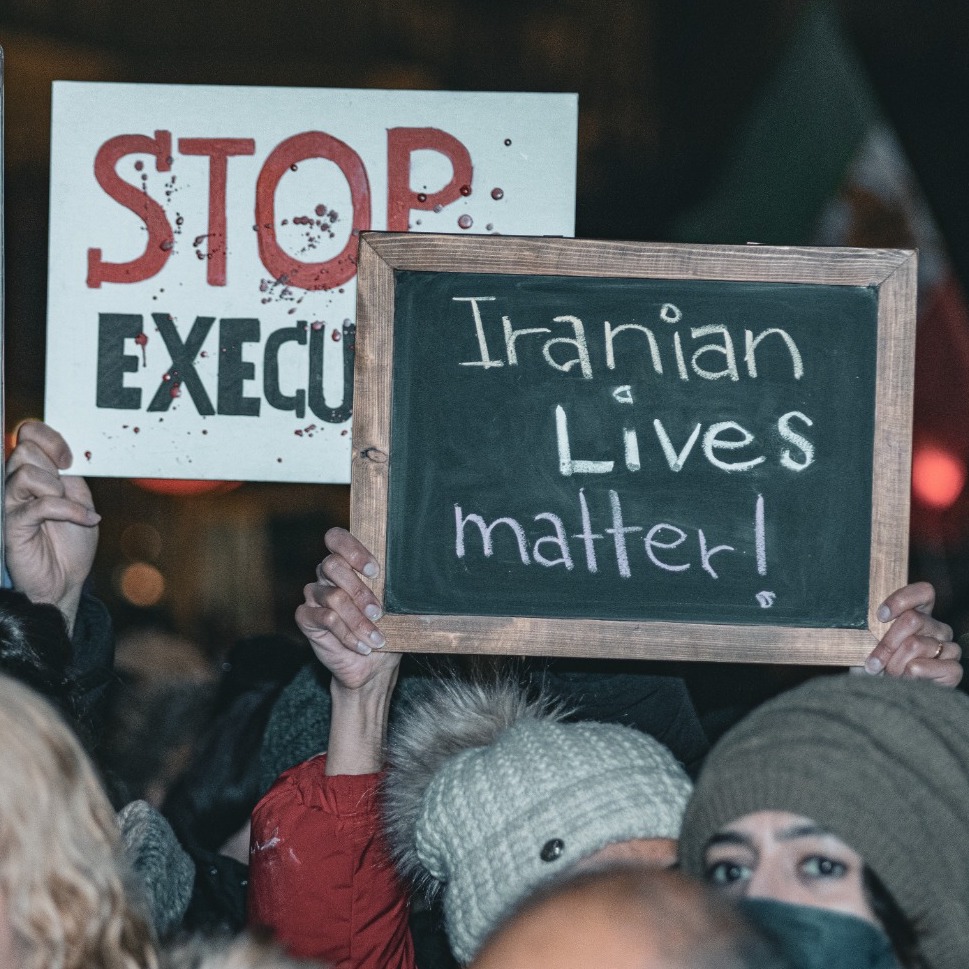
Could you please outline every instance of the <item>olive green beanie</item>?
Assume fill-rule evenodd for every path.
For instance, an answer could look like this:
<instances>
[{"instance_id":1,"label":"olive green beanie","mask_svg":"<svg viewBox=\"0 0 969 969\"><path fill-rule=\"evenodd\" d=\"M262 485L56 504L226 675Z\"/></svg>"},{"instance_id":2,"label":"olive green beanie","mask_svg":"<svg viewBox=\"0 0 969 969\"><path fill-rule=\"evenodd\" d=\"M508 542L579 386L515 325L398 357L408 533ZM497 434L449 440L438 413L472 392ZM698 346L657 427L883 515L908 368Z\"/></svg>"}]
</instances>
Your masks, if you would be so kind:
<instances>
[{"instance_id":1,"label":"olive green beanie","mask_svg":"<svg viewBox=\"0 0 969 969\"><path fill-rule=\"evenodd\" d=\"M965 969L969 964L969 696L925 682L846 675L818 678L761 706L725 735L709 755L685 815L680 844L681 862L687 873L702 876L704 847L721 827L747 814L767 810L785 811L808 817L831 831L859 853L889 891L916 930L919 953L929 969Z\"/></svg>"}]
</instances>

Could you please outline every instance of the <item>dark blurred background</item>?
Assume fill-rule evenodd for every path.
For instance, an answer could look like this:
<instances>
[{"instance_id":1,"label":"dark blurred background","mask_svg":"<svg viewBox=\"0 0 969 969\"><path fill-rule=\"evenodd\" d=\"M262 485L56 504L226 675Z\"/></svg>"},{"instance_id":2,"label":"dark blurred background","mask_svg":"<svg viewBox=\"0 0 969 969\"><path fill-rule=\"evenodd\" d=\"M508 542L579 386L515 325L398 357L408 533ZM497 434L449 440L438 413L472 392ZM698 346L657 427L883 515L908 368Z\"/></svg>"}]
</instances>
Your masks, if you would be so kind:
<instances>
[{"instance_id":1,"label":"dark blurred background","mask_svg":"<svg viewBox=\"0 0 969 969\"><path fill-rule=\"evenodd\" d=\"M941 613L964 632L969 622L969 322L964 295L969 278L969 8L963 0L849 0L823 4L806 0L359 0L278 0L273 5L244 0L1 0L0 40L6 54L7 436L23 418L42 416L47 249L50 82L55 79L274 85L484 90L578 91L580 100L577 236L641 240L919 246L921 253L911 575L937 584ZM319 557L325 528L348 521L348 489L336 486L227 485L193 495L190 486L171 485L163 495L124 480L91 482L105 523L93 583L123 628L151 622L200 649L203 664L217 660L236 637L277 629L295 632L291 615ZM174 638L161 653L174 662Z\"/></svg>"}]
</instances>

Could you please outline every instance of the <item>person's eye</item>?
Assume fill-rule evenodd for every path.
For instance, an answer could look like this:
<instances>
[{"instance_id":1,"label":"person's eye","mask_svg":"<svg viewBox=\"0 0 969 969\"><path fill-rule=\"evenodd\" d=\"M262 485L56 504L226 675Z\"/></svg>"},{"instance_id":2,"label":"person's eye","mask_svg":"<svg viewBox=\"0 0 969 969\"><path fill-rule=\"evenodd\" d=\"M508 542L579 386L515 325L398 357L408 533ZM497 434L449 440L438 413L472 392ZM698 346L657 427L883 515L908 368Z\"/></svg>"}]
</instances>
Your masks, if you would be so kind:
<instances>
[{"instance_id":1,"label":"person's eye","mask_svg":"<svg viewBox=\"0 0 969 969\"><path fill-rule=\"evenodd\" d=\"M707 883L717 886L729 886L750 878L752 873L749 867L738 862L730 860L724 860L707 865L704 875Z\"/></svg>"},{"instance_id":2,"label":"person's eye","mask_svg":"<svg viewBox=\"0 0 969 969\"><path fill-rule=\"evenodd\" d=\"M822 855L813 855L802 860L799 867L802 873L810 878L843 878L847 872L847 864Z\"/></svg>"}]
</instances>

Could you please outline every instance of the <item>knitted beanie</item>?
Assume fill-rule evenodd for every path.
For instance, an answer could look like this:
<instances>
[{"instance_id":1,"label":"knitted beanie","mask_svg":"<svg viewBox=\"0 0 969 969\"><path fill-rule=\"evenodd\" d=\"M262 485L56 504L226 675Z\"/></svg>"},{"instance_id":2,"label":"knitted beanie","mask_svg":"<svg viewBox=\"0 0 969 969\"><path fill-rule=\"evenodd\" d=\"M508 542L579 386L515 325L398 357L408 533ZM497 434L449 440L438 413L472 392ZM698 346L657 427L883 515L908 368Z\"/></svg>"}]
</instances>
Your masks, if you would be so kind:
<instances>
[{"instance_id":1,"label":"knitted beanie","mask_svg":"<svg viewBox=\"0 0 969 969\"><path fill-rule=\"evenodd\" d=\"M117 814L124 854L130 866L140 881L156 933L160 937L165 937L179 928L191 899L195 880L195 865L178 841L167 819L145 801L132 801Z\"/></svg>"},{"instance_id":2,"label":"knitted beanie","mask_svg":"<svg viewBox=\"0 0 969 969\"><path fill-rule=\"evenodd\" d=\"M925 682L846 675L816 679L759 707L725 736L708 756L684 820L680 845L681 861L688 874L702 875L704 847L721 827L747 814L769 809L806 816L835 834L858 853L886 887L916 930L919 952L929 969L963 969L969 962L969 696Z\"/></svg>"},{"instance_id":3,"label":"knitted beanie","mask_svg":"<svg viewBox=\"0 0 969 969\"><path fill-rule=\"evenodd\" d=\"M314 661L305 665L282 691L273 706L263 737L260 753L260 792L264 794L284 771L315 756L327 749L331 714L331 701L328 681L319 662Z\"/></svg>"},{"instance_id":4,"label":"knitted beanie","mask_svg":"<svg viewBox=\"0 0 969 969\"><path fill-rule=\"evenodd\" d=\"M485 685L454 680L440 682L427 697L412 702L391 730L384 804L389 840L401 872L432 898L442 891L446 931L454 956L467 964L506 913L540 884L610 844L634 839L676 838L692 784L669 750L649 736L629 727L588 722L567 723L546 697L530 702L515 683Z\"/></svg>"}]
</instances>

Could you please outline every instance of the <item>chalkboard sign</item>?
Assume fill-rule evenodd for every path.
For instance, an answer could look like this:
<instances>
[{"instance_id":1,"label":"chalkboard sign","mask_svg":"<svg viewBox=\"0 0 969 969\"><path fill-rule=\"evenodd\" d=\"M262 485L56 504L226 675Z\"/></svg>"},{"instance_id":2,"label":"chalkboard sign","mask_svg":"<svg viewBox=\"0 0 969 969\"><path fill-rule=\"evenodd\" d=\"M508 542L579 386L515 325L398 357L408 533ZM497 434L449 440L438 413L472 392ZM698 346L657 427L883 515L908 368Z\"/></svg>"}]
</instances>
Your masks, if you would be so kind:
<instances>
[{"instance_id":1,"label":"chalkboard sign","mask_svg":"<svg viewBox=\"0 0 969 969\"><path fill-rule=\"evenodd\" d=\"M872 610L906 579L915 256L904 251L671 246L548 239L419 237L374 233L361 241L351 526L384 564L376 589L386 605L385 630L395 649L840 663L860 662L880 628Z\"/></svg>"}]
</instances>

